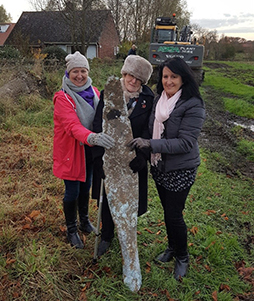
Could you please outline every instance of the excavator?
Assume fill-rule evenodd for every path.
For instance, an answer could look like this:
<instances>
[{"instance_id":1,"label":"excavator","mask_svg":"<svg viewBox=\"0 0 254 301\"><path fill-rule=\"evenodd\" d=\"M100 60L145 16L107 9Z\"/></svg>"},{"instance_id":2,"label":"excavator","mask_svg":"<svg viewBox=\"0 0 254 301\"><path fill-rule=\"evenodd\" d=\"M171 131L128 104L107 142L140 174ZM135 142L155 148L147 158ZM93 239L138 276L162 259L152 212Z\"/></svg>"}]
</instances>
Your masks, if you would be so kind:
<instances>
[{"instance_id":1,"label":"excavator","mask_svg":"<svg viewBox=\"0 0 254 301\"><path fill-rule=\"evenodd\" d=\"M190 25L185 25L179 33L177 25L175 14L173 14L172 17L157 17L155 21L155 25L151 33L151 39L149 51L149 62L153 65L155 70L158 69L158 66L167 59L175 57L180 57L190 66L194 73L196 80L200 86L204 78L204 70L202 69L203 63L204 50L204 46L196 43L196 39L192 39L192 33Z\"/></svg>"}]
</instances>

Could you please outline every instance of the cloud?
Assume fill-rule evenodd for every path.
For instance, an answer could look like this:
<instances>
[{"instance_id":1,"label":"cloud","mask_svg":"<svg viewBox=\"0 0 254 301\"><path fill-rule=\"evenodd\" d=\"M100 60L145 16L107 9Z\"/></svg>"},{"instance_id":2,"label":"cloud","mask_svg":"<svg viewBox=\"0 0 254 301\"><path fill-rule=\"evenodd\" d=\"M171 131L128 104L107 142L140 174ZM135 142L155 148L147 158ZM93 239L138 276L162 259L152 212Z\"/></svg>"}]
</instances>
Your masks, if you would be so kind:
<instances>
[{"instance_id":1,"label":"cloud","mask_svg":"<svg viewBox=\"0 0 254 301\"><path fill-rule=\"evenodd\" d=\"M248 27L241 27L237 28L229 28L221 30L219 31L224 33L226 34L227 33L253 33L253 29L252 29Z\"/></svg>"},{"instance_id":2,"label":"cloud","mask_svg":"<svg viewBox=\"0 0 254 301\"><path fill-rule=\"evenodd\" d=\"M210 31L214 31L216 30L218 34L226 34L229 36L240 36L250 40L254 40L254 19L253 4L253 0L242 0L239 2L233 1L229 1L215 0L211 3L207 3L205 8L203 4L203 0L186 0L190 8L193 13L193 17L190 18L191 23L199 25L202 28Z\"/></svg>"},{"instance_id":3,"label":"cloud","mask_svg":"<svg viewBox=\"0 0 254 301\"><path fill-rule=\"evenodd\" d=\"M254 15L252 14L245 14L245 17L234 17L215 19L192 19L191 22L197 24L201 27L210 30L217 30L217 32L230 33L230 32L235 33L239 32L240 33L253 33L254 31Z\"/></svg>"}]
</instances>

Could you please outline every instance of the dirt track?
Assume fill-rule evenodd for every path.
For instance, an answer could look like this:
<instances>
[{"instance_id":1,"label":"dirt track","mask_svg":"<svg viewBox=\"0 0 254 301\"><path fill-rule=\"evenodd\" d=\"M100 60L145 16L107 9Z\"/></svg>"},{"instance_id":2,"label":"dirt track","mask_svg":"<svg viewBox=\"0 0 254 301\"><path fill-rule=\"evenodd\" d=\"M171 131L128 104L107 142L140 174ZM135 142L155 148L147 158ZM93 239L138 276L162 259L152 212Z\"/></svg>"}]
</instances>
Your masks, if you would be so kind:
<instances>
[{"instance_id":1,"label":"dirt track","mask_svg":"<svg viewBox=\"0 0 254 301\"><path fill-rule=\"evenodd\" d=\"M225 160L220 160L212 162L211 167L213 169L225 173L230 176L234 176L240 173L243 175L254 179L254 162L249 161L242 155L237 152L237 139L232 132L232 128L235 127L235 123L244 125L249 128L242 128L241 136L249 140L254 140L254 132L250 128L254 128L254 120L239 117L227 112L225 112L223 108L222 97L225 96L229 97L229 95L225 95L209 87L204 86L205 92L204 98L206 105L206 118L199 141L200 142L200 146L213 152L219 153ZM218 68L218 64L214 67Z\"/></svg>"}]
</instances>

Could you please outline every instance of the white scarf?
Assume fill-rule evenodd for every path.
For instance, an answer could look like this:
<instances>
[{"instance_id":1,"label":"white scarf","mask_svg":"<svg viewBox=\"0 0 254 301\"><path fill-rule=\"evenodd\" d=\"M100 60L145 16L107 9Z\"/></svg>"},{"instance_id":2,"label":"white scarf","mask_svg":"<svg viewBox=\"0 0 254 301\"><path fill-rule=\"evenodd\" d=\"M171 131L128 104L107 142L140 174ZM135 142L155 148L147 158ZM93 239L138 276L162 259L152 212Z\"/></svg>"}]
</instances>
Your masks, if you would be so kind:
<instances>
[{"instance_id":1,"label":"white scarf","mask_svg":"<svg viewBox=\"0 0 254 301\"><path fill-rule=\"evenodd\" d=\"M169 117L175 106L181 95L182 91L182 88L175 93L172 97L168 98L165 91L163 91L157 103L155 111L155 118L154 122L152 139L160 139L165 127L164 126L163 122L167 120ZM151 165L153 166L157 166L159 161L161 160L161 153L152 153L151 156Z\"/></svg>"}]
</instances>

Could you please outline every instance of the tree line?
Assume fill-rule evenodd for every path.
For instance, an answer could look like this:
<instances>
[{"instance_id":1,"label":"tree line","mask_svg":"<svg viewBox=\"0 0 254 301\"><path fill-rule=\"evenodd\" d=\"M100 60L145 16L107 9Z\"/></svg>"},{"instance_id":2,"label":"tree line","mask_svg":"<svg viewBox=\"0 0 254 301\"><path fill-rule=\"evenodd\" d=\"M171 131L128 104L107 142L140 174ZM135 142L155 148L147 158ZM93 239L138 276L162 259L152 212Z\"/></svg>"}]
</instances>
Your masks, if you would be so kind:
<instances>
[{"instance_id":1,"label":"tree line","mask_svg":"<svg viewBox=\"0 0 254 301\"><path fill-rule=\"evenodd\" d=\"M112 13L119 36L122 42L128 40L138 42L144 42L150 40L150 32L156 17L164 15L170 16L175 13L180 27L186 24L189 24L190 14L187 10L187 5L185 0L109 0L102 1L100 0L71 0L73 1L65 0L31 0L33 7L37 10L59 10L67 14L76 10L80 10L87 11L91 9L109 9ZM89 24L85 25L89 27Z\"/></svg>"},{"instance_id":2,"label":"tree line","mask_svg":"<svg viewBox=\"0 0 254 301\"><path fill-rule=\"evenodd\" d=\"M191 13L187 8L186 0L105 0L105 1L99 0L29 0L36 11L61 11L67 25L72 28L73 36L73 43L78 45L77 39L81 39L81 43L80 50L85 54L90 41L93 29L101 20L91 20L88 16L90 10L103 10L107 9L111 11L120 39L122 45L127 42L128 45L133 42L141 46L139 50L146 49L150 39L151 29L153 28L156 17L161 16L171 16L175 13L179 31L185 25L189 25ZM253 51L254 47L253 42L245 48L246 40L239 38L230 38L223 35L220 39L216 30L212 31L203 28L196 24L191 24L193 35L192 35L196 42L205 46L205 58L210 59L229 59L235 57L237 53L247 53L248 59L253 59ZM2 5L0 7L0 22L9 22L11 18ZM82 18L77 18L75 12L82 12ZM145 51L139 54L146 56Z\"/></svg>"}]
</instances>

